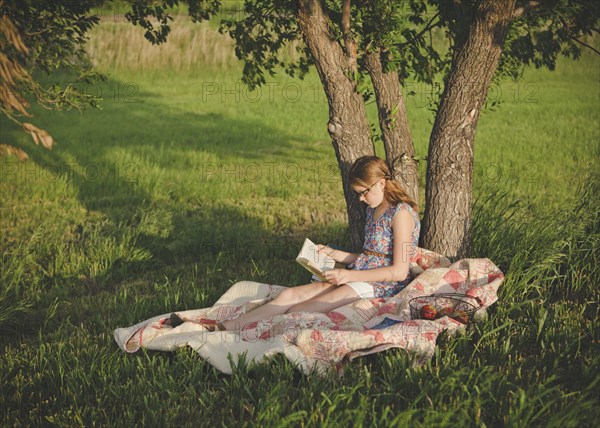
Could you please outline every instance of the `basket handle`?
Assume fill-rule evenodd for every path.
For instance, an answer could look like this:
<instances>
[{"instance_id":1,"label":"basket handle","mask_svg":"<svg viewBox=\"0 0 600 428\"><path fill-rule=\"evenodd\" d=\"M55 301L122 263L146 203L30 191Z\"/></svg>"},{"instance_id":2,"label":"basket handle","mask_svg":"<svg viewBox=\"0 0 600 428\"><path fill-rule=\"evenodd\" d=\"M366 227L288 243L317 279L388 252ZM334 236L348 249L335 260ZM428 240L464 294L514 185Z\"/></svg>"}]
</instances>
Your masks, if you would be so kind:
<instances>
[{"instance_id":1,"label":"basket handle","mask_svg":"<svg viewBox=\"0 0 600 428\"><path fill-rule=\"evenodd\" d=\"M478 308L479 310L482 306L483 308L483 301L478 297L476 297L461 293L441 293L437 294L433 294L430 296L449 297L466 297L475 300L479 306Z\"/></svg>"}]
</instances>

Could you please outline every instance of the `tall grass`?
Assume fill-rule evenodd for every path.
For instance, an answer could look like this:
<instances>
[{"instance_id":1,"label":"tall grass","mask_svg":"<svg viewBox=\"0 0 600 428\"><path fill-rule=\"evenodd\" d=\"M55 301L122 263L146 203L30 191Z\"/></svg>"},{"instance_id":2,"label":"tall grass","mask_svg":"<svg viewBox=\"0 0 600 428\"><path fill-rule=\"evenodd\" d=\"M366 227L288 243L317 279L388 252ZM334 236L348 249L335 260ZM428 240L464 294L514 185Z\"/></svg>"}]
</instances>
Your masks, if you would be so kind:
<instances>
[{"instance_id":1,"label":"tall grass","mask_svg":"<svg viewBox=\"0 0 600 428\"><path fill-rule=\"evenodd\" d=\"M184 18L178 18L172 25L172 29L167 43L160 45L153 45L144 38L142 29L123 22L112 22L108 19L91 32L86 48L95 66L107 70L122 69L145 70L167 69L174 71L188 71L208 66L217 68L228 68L235 64L237 60L234 53L233 44L230 38L215 31L207 24L194 24ZM105 54L110 51L110 55Z\"/></svg>"},{"instance_id":2,"label":"tall grass","mask_svg":"<svg viewBox=\"0 0 600 428\"><path fill-rule=\"evenodd\" d=\"M59 144L51 152L29 148L30 162L22 165L12 158L0 158L0 246L2 254L0 276L0 424L4 426L193 426L271 425L292 426L595 426L599 413L598 306L600 215L598 164L599 61L588 55L580 62L561 61L556 72L531 71L524 82L537 85L536 103L524 102L510 82L500 87L505 99L499 111L483 115L477 132L473 256L491 258L506 274L497 302L473 329L460 337L440 337L434 359L423 367L414 367L410 356L396 349L354 360L341 375L303 376L282 356L260 365L240 364L231 376L222 375L186 348L170 353L123 354L113 342L111 330L164 312L210 306L237 279L292 285L308 280L303 269L292 260L305 235L322 242L344 242L345 210L335 159L326 131L327 107L313 72L302 83L277 76L270 81L272 92L252 101L235 92L241 69L197 66L193 73L157 67L152 73L138 72L118 48L118 38L103 41L122 61L104 63L113 80L95 88L106 97L101 111L57 113L34 109L36 122L52 132ZM418 154L425 155L432 117L419 98L408 99L408 109ZM2 120L2 139L27 149L31 144L18 128ZM300 96L291 103L285 84L297 85Z\"/></svg>"},{"instance_id":3,"label":"tall grass","mask_svg":"<svg viewBox=\"0 0 600 428\"><path fill-rule=\"evenodd\" d=\"M172 72L189 72L201 69L225 70L240 63L235 55L234 44L229 35L217 33L212 23L192 23L188 16L176 15L170 25L171 31L168 36L168 42L160 45L153 45L145 39L143 29L132 25L119 15L113 17L105 16L100 24L90 32L86 50L89 54L93 64L100 69L109 70L151 71L156 70L168 70ZM283 49L282 56L295 59L298 43L294 42Z\"/></svg>"}]
</instances>

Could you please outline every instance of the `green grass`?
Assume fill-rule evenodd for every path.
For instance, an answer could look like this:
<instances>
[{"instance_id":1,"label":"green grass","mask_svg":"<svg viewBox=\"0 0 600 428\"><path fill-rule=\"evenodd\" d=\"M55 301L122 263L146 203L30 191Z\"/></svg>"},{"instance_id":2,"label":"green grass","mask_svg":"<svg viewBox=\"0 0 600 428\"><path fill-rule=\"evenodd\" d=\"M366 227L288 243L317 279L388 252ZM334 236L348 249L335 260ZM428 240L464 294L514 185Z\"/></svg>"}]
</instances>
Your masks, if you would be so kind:
<instances>
[{"instance_id":1,"label":"green grass","mask_svg":"<svg viewBox=\"0 0 600 428\"><path fill-rule=\"evenodd\" d=\"M498 111L482 115L477 132L475 177L474 256L491 258L507 274L498 301L485 320L464 336L439 339L436 355L428 365L416 369L400 349L353 360L342 376L305 377L282 357L250 368L243 364L230 377L219 373L188 348L171 353L122 354L112 339L112 330L164 312L210 306L235 281L246 279L293 286L307 280L304 270L292 261L305 235L321 242L345 242L345 208L334 154L326 131L327 105L314 73L301 81L276 76L259 96L236 89L240 70L205 67L191 71L113 69L108 84L89 88L104 95L103 109L81 113L34 110L36 124L49 130L59 143L51 152L33 146L24 134L2 119L2 142L14 143L29 152L30 162L21 165L13 158L0 158L0 218L2 259L0 303L1 346L0 367L0 423L7 426L260 425L295 426L592 426L599 417L598 294L600 183L598 172L599 58L586 55L581 62L562 61L556 72L529 70L521 83L504 82L495 96L503 101ZM406 103L418 155L425 156L432 118L422 99L425 87ZM375 122L376 112L371 104L368 115Z\"/></svg>"}]
</instances>

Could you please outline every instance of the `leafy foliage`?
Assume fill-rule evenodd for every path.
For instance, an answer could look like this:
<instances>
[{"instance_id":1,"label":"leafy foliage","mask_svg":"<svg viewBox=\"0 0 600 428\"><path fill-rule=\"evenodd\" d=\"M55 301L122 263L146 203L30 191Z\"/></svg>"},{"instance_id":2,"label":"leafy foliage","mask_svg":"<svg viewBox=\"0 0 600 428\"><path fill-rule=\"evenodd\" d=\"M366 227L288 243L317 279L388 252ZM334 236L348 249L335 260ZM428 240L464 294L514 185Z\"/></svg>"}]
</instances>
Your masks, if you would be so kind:
<instances>
[{"instance_id":1,"label":"leafy foliage","mask_svg":"<svg viewBox=\"0 0 600 428\"><path fill-rule=\"evenodd\" d=\"M559 55L578 59L581 54L582 47L592 48L579 39L583 36L592 36L594 32L598 32L600 13L600 3L593 1L560 0L541 1L535 8L516 10L522 14L514 20L509 32L498 71L498 75L507 75L515 79L521 76L525 66L532 65L538 68L545 67L551 70L555 69L557 59Z\"/></svg>"},{"instance_id":2,"label":"leafy foliage","mask_svg":"<svg viewBox=\"0 0 600 428\"><path fill-rule=\"evenodd\" d=\"M397 70L401 82L405 81L412 75L417 81L432 83L434 76L442 70L447 62L432 42L432 30L440 25L439 13L432 14L427 8L425 2L411 1L407 3L391 1L373 2L364 1L361 5L363 9L356 12L356 22L362 33L362 51L379 50L383 53L384 67L385 72Z\"/></svg>"},{"instance_id":3,"label":"leafy foliage","mask_svg":"<svg viewBox=\"0 0 600 428\"><path fill-rule=\"evenodd\" d=\"M235 40L236 46L235 52L238 58L244 61L243 82L252 89L259 85L266 83L265 74L274 75L276 67L284 67L286 72L291 76L297 76L301 78L308 72L311 62L309 53L305 46L298 46L297 50L300 55L298 59L287 61L281 59L281 51L287 44L301 40L301 34L296 22L296 8L287 1L280 0L256 2L245 1L244 16L241 20L236 18L224 19L221 23L220 31L228 34Z\"/></svg>"},{"instance_id":4,"label":"leafy foliage","mask_svg":"<svg viewBox=\"0 0 600 428\"><path fill-rule=\"evenodd\" d=\"M69 1L59 2L42 1L38 2L6 1L0 5L1 14L17 25L29 48L26 53L19 52L9 44L3 50L10 58L14 58L31 73L38 70L48 74L60 69L76 73L78 81L86 83L94 74L83 47L86 39L85 35L87 31L99 22L98 16L88 14L101 2L94 1L76 2ZM61 85L44 88L32 81L31 84L21 88L26 93L34 93L38 101L48 108L79 107L95 99L87 94L78 93L71 87Z\"/></svg>"},{"instance_id":5,"label":"leafy foliage","mask_svg":"<svg viewBox=\"0 0 600 428\"><path fill-rule=\"evenodd\" d=\"M170 30L169 21L173 21L169 11L180 4L178 0L165 0L161 2L156 2L145 0L135 0L131 2L131 10L124 15L133 25L139 25L146 31L144 35L147 40L154 44L160 44L166 42ZM205 1L201 0L199 1L190 1L188 7L188 12L193 22L198 22L210 19L211 16L216 14L221 6L221 2L217 0ZM157 22L154 24L150 18L154 18Z\"/></svg>"},{"instance_id":6,"label":"leafy foliage","mask_svg":"<svg viewBox=\"0 0 600 428\"><path fill-rule=\"evenodd\" d=\"M0 37L0 59L2 63L0 110L4 115L22 126L26 132L30 133L36 144L42 143L46 148L51 148L54 142L52 138L46 131L28 123L21 124L18 117L29 117L26 95L32 95L39 104L49 109L80 109L89 104L97 107L98 97L80 90L81 86L101 77L93 71L83 48L86 32L98 22L98 17L88 14L98 2L60 2L40 1L34 2L12 1L0 1L0 14L2 18ZM43 86L31 76L37 71L49 74L61 68L75 75L73 81ZM11 146L3 146L0 154L16 154L22 161L28 157L24 152Z\"/></svg>"},{"instance_id":7,"label":"leafy foliage","mask_svg":"<svg viewBox=\"0 0 600 428\"><path fill-rule=\"evenodd\" d=\"M170 30L168 23L172 18L167 12L167 7L173 7L176 2L172 0L167 0L158 5L152 5L148 2L143 0L137 0L132 3L132 10L126 13L125 16L134 25L139 25L146 30L145 35L146 39L155 44L159 44L165 42ZM151 16L158 20L158 27L156 30L154 24L147 18Z\"/></svg>"},{"instance_id":8,"label":"leafy foliage","mask_svg":"<svg viewBox=\"0 0 600 428\"><path fill-rule=\"evenodd\" d=\"M461 47L479 2L472 1L460 2L449 0L411 0L407 2L388 0L374 2L363 0L352 2L352 36L359 46L359 64L364 74L364 64L360 61L365 52L381 50L385 71L396 70L402 83L411 78L431 85L439 75L443 76L449 71L454 53ZM524 67L530 65L554 69L558 54L578 58L585 43L578 39L597 31L600 14L600 3L590 1L552 0L541 2L518 2L516 12L499 67L498 76L508 75L516 79ZM294 9L288 2L278 1L260 2L245 0L243 18L223 20L222 30L229 33L236 43L238 57L245 61L244 80L253 85L264 83L264 72L272 74L276 66L287 66L286 71L293 76L295 72L305 73L311 59L305 48L301 48L303 56L294 63L286 63L277 55L286 43L299 40L301 36L295 23ZM323 3L330 19L330 35L342 45L341 14L342 0L328 0ZM439 41L440 28L445 36Z\"/></svg>"}]
</instances>

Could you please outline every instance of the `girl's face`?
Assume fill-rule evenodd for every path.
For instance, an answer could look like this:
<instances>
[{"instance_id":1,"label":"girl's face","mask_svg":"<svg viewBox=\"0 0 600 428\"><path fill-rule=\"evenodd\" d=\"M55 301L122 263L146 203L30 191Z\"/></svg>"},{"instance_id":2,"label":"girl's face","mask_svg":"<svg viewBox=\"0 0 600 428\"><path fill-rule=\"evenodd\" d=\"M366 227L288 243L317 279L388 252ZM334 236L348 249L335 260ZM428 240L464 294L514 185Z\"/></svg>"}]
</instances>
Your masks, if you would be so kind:
<instances>
[{"instance_id":1,"label":"girl's face","mask_svg":"<svg viewBox=\"0 0 600 428\"><path fill-rule=\"evenodd\" d=\"M360 201L363 201L372 208L376 208L384 201L384 197L385 179L379 179L367 187L361 186L353 186L353 190L358 194Z\"/></svg>"}]
</instances>

